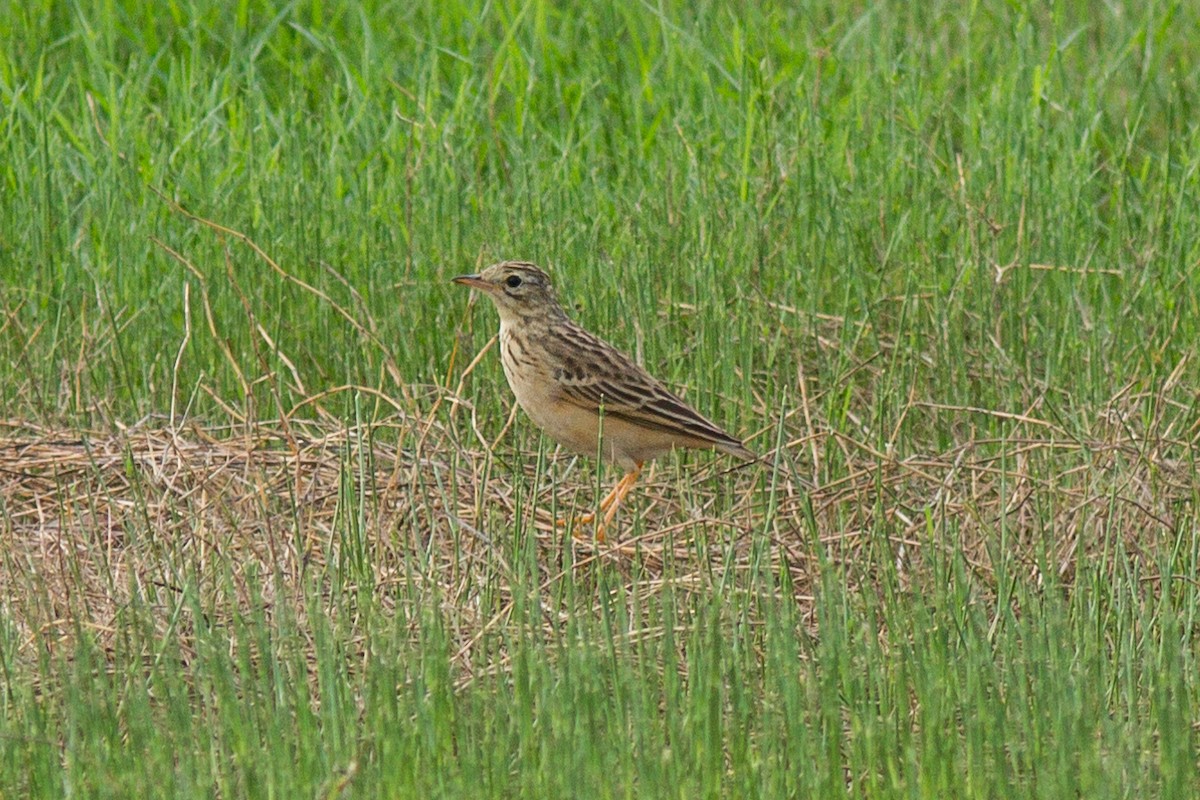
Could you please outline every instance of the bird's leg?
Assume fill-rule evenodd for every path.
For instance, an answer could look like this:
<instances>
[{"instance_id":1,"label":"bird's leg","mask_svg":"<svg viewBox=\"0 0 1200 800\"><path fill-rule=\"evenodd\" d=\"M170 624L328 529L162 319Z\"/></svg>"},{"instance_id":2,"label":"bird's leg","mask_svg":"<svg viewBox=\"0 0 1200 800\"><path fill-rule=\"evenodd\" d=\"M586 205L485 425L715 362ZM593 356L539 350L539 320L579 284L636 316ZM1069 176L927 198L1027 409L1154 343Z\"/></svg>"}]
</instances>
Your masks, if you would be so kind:
<instances>
[{"instance_id":1,"label":"bird's leg","mask_svg":"<svg viewBox=\"0 0 1200 800\"><path fill-rule=\"evenodd\" d=\"M632 489L640 476L643 462L637 462L633 468L621 479L610 493L607 506L602 502L601 509L605 512L602 521L596 526L595 535L596 540L604 543L606 529L614 517L618 508Z\"/></svg>"},{"instance_id":2,"label":"bird's leg","mask_svg":"<svg viewBox=\"0 0 1200 800\"><path fill-rule=\"evenodd\" d=\"M615 515L617 508L623 501L638 479L642 469L643 462L637 462L634 467L621 478L613 488L599 503L598 511L604 514L602 520L596 529L595 536L597 540L603 542L605 538L604 531ZM590 512L575 518L572 522L577 527L592 523L596 517L596 513ZM560 528L567 524L567 519L560 519L555 522Z\"/></svg>"},{"instance_id":3,"label":"bird's leg","mask_svg":"<svg viewBox=\"0 0 1200 800\"><path fill-rule=\"evenodd\" d=\"M578 516L570 520L562 518L556 520L556 525L560 527L564 527L570 522L576 526L591 524L597 515L593 512L589 512ZM600 512L606 511L616 496L624 478L624 476L600 502L598 508Z\"/></svg>"}]
</instances>

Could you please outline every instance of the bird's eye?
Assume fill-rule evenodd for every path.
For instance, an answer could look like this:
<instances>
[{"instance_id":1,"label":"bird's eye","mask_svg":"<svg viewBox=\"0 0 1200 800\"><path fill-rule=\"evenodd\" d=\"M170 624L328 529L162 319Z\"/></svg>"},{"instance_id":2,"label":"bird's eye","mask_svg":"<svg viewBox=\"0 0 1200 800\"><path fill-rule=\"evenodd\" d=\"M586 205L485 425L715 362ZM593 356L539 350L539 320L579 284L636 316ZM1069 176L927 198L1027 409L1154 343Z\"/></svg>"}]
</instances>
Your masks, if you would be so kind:
<instances>
[{"instance_id":1,"label":"bird's eye","mask_svg":"<svg viewBox=\"0 0 1200 800\"><path fill-rule=\"evenodd\" d=\"M515 275L511 275L506 279L505 283L508 287L513 288L517 288L522 284L522 280L519 276Z\"/></svg>"}]
</instances>

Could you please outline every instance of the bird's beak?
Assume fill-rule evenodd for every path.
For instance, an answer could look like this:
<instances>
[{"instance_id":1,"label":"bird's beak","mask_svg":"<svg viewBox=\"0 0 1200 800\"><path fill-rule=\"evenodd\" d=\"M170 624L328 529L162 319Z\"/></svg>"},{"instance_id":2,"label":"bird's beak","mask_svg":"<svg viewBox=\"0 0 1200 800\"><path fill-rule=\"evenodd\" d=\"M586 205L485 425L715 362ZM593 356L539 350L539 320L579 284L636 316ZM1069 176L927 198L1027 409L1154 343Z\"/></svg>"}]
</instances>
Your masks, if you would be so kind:
<instances>
[{"instance_id":1,"label":"bird's beak","mask_svg":"<svg viewBox=\"0 0 1200 800\"><path fill-rule=\"evenodd\" d=\"M477 274L468 274L459 276L452 278L452 282L458 284L485 291L489 289L490 285Z\"/></svg>"}]
</instances>

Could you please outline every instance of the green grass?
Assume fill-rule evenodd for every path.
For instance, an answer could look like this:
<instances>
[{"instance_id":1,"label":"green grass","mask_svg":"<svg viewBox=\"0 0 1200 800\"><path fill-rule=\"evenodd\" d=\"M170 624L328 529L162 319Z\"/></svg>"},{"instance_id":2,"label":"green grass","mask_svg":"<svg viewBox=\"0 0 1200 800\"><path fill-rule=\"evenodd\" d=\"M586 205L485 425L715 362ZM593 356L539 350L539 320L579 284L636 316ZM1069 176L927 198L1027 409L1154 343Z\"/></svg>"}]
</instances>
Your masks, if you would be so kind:
<instances>
[{"instance_id":1,"label":"green grass","mask_svg":"<svg viewBox=\"0 0 1200 800\"><path fill-rule=\"evenodd\" d=\"M0 10L0 523L0 795L299 797L1194 797L1200 784L1200 516L1200 181L1200 15L1190 3L840 3L288 3L55 3L42 0ZM565 466L521 417L493 451L511 402L493 353L457 387L466 365L495 330L495 316L447 279L503 257L546 263L578 320L614 341L769 458L764 465L725 475L720 458L668 457L624 524L623 539L646 538L662 561L594 559L532 529L530 508L561 510L609 476ZM246 436L289 454L338 429L337 442L279 473L234 458L218 482L156 468L135 437L137 426L213 432L222 459ZM63 448L83 438L85 455L67 467ZM92 443L132 427L112 453Z\"/></svg>"}]
</instances>

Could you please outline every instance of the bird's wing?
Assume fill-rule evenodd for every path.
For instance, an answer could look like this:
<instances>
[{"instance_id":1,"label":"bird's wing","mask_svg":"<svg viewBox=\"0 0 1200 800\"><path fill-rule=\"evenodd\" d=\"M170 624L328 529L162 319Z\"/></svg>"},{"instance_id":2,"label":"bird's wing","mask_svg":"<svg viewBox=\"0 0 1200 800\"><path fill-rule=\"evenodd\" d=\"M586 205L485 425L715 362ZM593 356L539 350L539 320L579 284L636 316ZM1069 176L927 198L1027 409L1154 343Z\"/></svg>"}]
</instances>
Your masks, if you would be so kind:
<instances>
[{"instance_id":1,"label":"bird's wing","mask_svg":"<svg viewBox=\"0 0 1200 800\"><path fill-rule=\"evenodd\" d=\"M579 357L567 360L555 370L554 376L563 396L581 407L656 431L664 431L712 445L744 458L756 458L741 442L706 419L622 353L580 328L572 326L571 342Z\"/></svg>"}]
</instances>

